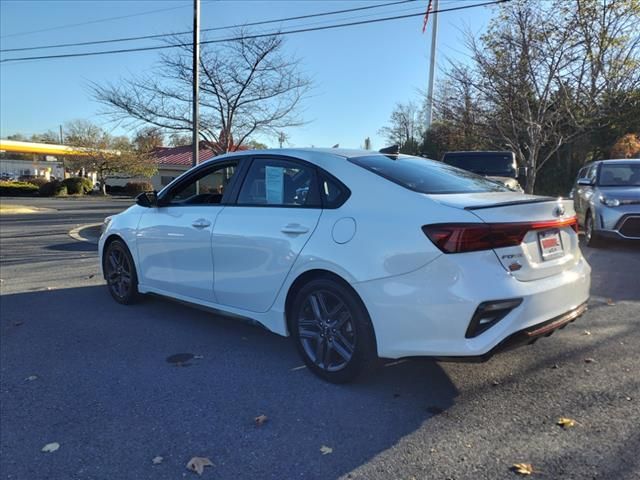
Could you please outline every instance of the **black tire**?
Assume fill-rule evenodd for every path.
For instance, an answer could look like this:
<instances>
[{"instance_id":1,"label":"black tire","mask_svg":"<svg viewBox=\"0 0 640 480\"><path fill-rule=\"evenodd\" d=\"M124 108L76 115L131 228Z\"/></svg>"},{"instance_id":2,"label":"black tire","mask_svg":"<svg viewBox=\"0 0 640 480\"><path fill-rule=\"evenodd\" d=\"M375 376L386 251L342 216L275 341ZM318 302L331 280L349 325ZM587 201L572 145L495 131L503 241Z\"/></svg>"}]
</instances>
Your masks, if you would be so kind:
<instances>
[{"instance_id":1,"label":"black tire","mask_svg":"<svg viewBox=\"0 0 640 480\"><path fill-rule=\"evenodd\" d=\"M372 368L377 363L377 350L374 332L368 312L355 292L345 284L330 278L323 277L312 280L297 291L289 312L292 337L301 356L308 368L323 379L332 383L344 383L349 382Z\"/></svg>"},{"instance_id":2,"label":"black tire","mask_svg":"<svg viewBox=\"0 0 640 480\"><path fill-rule=\"evenodd\" d=\"M594 220L591 212L587 212L585 216L585 244L589 247L593 248L597 248L602 245L602 241L594 227Z\"/></svg>"},{"instance_id":3,"label":"black tire","mask_svg":"<svg viewBox=\"0 0 640 480\"><path fill-rule=\"evenodd\" d=\"M137 275L134 262L127 246L120 240L115 240L109 243L104 253L103 262L105 277L109 291L113 298L119 303L126 305L133 304L139 299Z\"/></svg>"}]
</instances>

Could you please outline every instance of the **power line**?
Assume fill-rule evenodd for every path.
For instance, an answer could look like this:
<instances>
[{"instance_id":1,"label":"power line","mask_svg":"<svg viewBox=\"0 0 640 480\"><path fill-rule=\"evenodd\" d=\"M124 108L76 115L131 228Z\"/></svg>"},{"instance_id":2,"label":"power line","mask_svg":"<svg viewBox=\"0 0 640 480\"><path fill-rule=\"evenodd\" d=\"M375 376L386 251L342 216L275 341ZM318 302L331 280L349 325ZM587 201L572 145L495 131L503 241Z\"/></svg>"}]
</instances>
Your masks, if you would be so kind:
<instances>
[{"instance_id":1,"label":"power line","mask_svg":"<svg viewBox=\"0 0 640 480\"><path fill-rule=\"evenodd\" d=\"M348 27L403 19L425 15L422 12L360 21L308 28L302 28L285 31L279 31L235 37L201 41L200 44L211 44L267 37L309 32ZM0 63L34 60L69 58L91 56L159 50L178 48L186 44L173 44L168 45L101 51L40 56L22 57L11 58L0 60ZM512 0L494 0L487 2L435 10L430 13L441 13L504 3Z\"/></svg>"},{"instance_id":2,"label":"power line","mask_svg":"<svg viewBox=\"0 0 640 480\"><path fill-rule=\"evenodd\" d=\"M256 22L201 29L201 32L205 32L244 27L255 26L311 18L367 10L407 3L415 2L417 0L401 0L393 2L326 12L322 12L291 17L266 20ZM73 43L67 43L51 45L45 45L5 49L0 49L0 53L35 50L103 44L141 40L162 38L164 37L191 34L191 31L184 31L180 32L155 34L149 35L107 39Z\"/></svg>"},{"instance_id":3,"label":"power line","mask_svg":"<svg viewBox=\"0 0 640 480\"><path fill-rule=\"evenodd\" d=\"M98 19L84 22L56 26L43 29L35 30L4 35L0 36L0 38L6 38L26 35L74 27L106 22L128 18L169 11L183 8L190 5L182 5L180 6L154 10L121 16Z\"/></svg>"}]
</instances>

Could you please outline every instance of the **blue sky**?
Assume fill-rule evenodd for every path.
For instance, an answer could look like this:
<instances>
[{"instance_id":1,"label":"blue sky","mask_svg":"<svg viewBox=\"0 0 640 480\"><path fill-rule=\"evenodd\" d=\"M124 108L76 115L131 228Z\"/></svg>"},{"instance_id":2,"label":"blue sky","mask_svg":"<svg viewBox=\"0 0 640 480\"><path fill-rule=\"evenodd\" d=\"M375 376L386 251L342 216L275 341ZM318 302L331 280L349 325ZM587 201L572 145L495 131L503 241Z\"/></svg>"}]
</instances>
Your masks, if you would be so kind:
<instances>
[{"instance_id":1,"label":"blue sky","mask_svg":"<svg viewBox=\"0 0 640 480\"><path fill-rule=\"evenodd\" d=\"M422 35L422 17L410 19L287 36L286 51L301 58L303 71L315 80L315 89L304 104L304 117L309 123L305 126L288 130L291 146L331 146L338 143L343 147L359 147L367 136L371 137L374 148L381 148L385 142L376 132L386 123L395 103L415 98L417 89L427 86L430 31ZM0 137L19 132L29 134L58 129L58 125L77 118L90 119L118 133L124 133L98 114L102 108L90 98L87 88L89 82L109 82L149 71L158 59L156 51L103 56L0 64ZM65 0L0 0L0 45L1 49L190 30L192 19L192 0ZM201 0L201 27L205 28L314 13L388 2L291 0L281 1L239 0L233 1ZM485 28L495 10L488 6L440 14L438 55L442 67L445 57L465 61L462 33L466 28L478 33ZM342 19L357 20L416 12L426 8L427 0L419 0L412 3L353 13L289 22L281 27L337 23ZM157 41L139 42L84 47L73 51L86 51L135 46L156 45ZM441 0L440 8L481 2L483 0ZM63 53L70 48L32 52L7 53L2 56ZM79 26L74 24L133 14L142 14L128 18L96 22ZM276 146L275 138L260 138L269 145ZM165 12L144 13L161 9Z\"/></svg>"}]
</instances>

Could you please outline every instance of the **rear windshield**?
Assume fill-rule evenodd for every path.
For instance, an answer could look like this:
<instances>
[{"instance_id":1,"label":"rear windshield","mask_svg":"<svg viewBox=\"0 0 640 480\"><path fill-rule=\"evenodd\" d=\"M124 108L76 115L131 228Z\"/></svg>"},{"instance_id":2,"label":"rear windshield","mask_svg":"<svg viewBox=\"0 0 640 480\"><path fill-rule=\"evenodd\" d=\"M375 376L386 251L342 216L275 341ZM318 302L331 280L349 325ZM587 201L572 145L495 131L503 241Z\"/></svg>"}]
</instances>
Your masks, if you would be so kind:
<instances>
[{"instance_id":1,"label":"rear windshield","mask_svg":"<svg viewBox=\"0 0 640 480\"><path fill-rule=\"evenodd\" d=\"M445 154L443 161L447 164L483 175L496 176L515 177L517 173L515 167L512 154L480 154L466 153L464 154Z\"/></svg>"},{"instance_id":2,"label":"rear windshield","mask_svg":"<svg viewBox=\"0 0 640 480\"><path fill-rule=\"evenodd\" d=\"M491 181L467 171L428 159L404 155L390 156L380 154L368 156L349 158L351 162L379 175L406 188L420 193L431 194L441 194L479 192L492 192L511 191L500 184Z\"/></svg>"}]
</instances>

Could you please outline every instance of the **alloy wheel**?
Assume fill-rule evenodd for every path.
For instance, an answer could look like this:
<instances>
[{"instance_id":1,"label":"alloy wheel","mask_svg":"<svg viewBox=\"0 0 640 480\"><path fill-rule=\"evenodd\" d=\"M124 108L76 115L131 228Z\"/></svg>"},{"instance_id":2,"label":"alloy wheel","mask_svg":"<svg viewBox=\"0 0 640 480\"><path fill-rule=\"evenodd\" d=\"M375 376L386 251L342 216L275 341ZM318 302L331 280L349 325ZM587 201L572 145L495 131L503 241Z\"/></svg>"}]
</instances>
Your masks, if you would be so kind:
<instances>
[{"instance_id":1,"label":"alloy wheel","mask_svg":"<svg viewBox=\"0 0 640 480\"><path fill-rule=\"evenodd\" d=\"M124 250L119 246L114 245L109 250L106 262L106 276L107 282L113 293L118 297L122 299L129 295L133 286L132 271L132 266L128 256Z\"/></svg>"},{"instance_id":2,"label":"alloy wheel","mask_svg":"<svg viewBox=\"0 0 640 480\"><path fill-rule=\"evenodd\" d=\"M593 235L593 222L590 216L587 216L585 223L585 239L588 245L590 243Z\"/></svg>"},{"instance_id":3,"label":"alloy wheel","mask_svg":"<svg viewBox=\"0 0 640 480\"><path fill-rule=\"evenodd\" d=\"M314 364L323 370L330 372L334 372L344 369L352 359L356 346L356 331L354 327L354 319L350 310L346 303L335 294L325 290L319 290L311 293L306 297L298 319L298 336L305 353Z\"/></svg>"}]
</instances>

